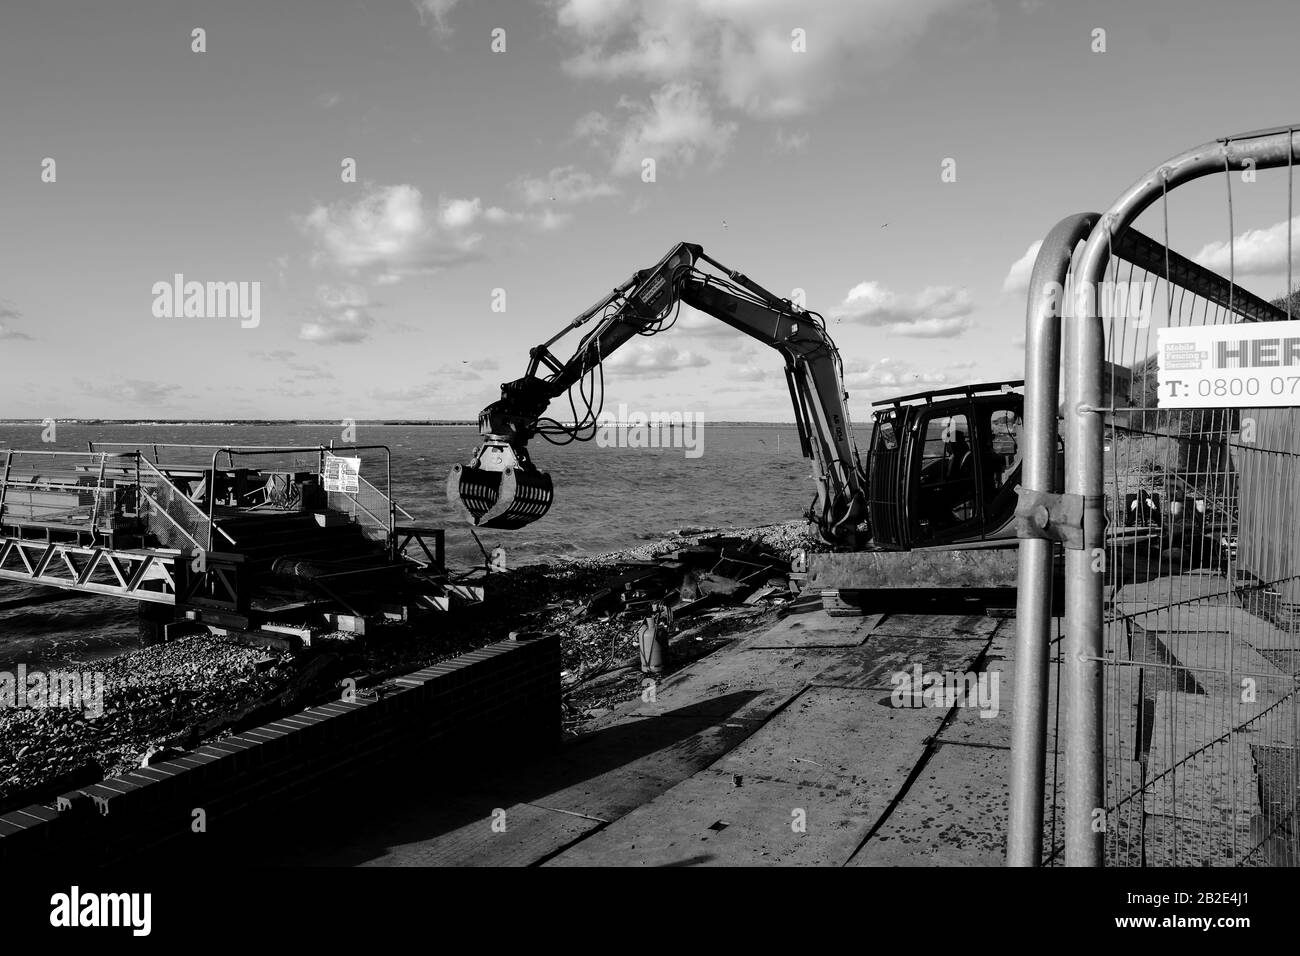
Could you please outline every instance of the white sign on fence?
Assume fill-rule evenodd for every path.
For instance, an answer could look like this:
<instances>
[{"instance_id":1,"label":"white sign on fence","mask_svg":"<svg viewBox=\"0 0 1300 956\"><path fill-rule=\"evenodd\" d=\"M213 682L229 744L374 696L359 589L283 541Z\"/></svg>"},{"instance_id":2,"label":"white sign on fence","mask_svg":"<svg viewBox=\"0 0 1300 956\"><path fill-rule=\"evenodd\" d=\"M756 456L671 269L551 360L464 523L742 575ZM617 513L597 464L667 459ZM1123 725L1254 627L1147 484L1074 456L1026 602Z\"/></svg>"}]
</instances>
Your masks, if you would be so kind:
<instances>
[{"instance_id":1,"label":"white sign on fence","mask_svg":"<svg viewBox=\"0 0 1300 956\"><path fill-rule=\"evenodd\" d=\"M1300 323L1282 321L1210 326L1194 326L1157 329L1158 353L1158 404L1160 408L1251 407L1300 406Z\"/></svg>"},{"instance_id":2,"label":"white sign on fence","mask_svg":"<svg viewBox=\"0 0 1300 956\"><path fill-rule=\"evenodd\" d=\"M360 458L339 457L326 453L324 463L324 487L327 492L340 492L354 494L359 492L359 482Z\"/></svg>"}]
</instances>

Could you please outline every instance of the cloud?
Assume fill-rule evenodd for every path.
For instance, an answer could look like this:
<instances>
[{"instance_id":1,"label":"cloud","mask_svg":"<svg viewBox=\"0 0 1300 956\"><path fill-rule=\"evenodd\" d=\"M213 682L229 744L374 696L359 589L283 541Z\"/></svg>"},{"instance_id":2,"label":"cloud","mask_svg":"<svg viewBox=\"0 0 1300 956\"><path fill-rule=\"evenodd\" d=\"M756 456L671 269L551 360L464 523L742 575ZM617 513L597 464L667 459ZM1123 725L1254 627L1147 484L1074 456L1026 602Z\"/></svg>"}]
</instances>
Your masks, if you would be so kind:
<instances>
[{"instance_id":1,"label":"cloud","mask_svg":"<svg viewBox=\"0 0 1300 956\"><path fill-rule=\"evenodd\" d=\"M450 405L462 410L472 408L476 412L498 398L500 393L493 387L473 388L439 373L431 376L424 381L388 388L375 388L367 392L368 397L386 403L403 403L409 405L437 406L430 410L434 417L455 417L446 410Z\"/></svg>"},{"instance_id":2,"label":"cloud","mask_svg":"<svg viewBox=\"0 0 1300 956\"><path fill-rule=\"evenodd\" d=\"M810 140L810 134L806 131L788 132L782 129L776 129L774 136L774 149L777 153L784 154L803 152L807 147Z\"/></svg>"},{"instance_id":3,"label":"cloud","mask_svg":"<svg viewBox=\"0 0 1300 956\"><path fill-rule=\"evenodd\" d=\"M77 384L85 394L110 401L119 401L137 405L152 406L159 406L181 389L181 385L155 382L136 379L125 379L114 383L97 385L79 380Z\"/></svg>"},{"instance_id":4,"label":"cloud","mask_svg":"<svg viewBox=\"0 0 1300 956\"><path fill-rule=\"evenodd\" d=\"M311 264L382 284L393 284L411 275L424 275L484 258L485 227L520 225L543 232L560 228L572 219L571 215L550 210L518 212L484 204L480 197L463 198L440 196L435 207L426 207L420 189L408 184L381 186L370 184L359 199L318 206L296 221L301 231L315 245Z\"/></svg>"},{"instance_id":5,"label":"cloud","mask_svg":"<svg viewBox=\"0 0 1300 956\"><path fill-rule=\"evenodd\" d=\"M590 111L582 116L576 121L574 129L574 138L594 144L612 132L610 121L605 115L597 111Z\"/></svg>"},{"instance_id":6,"label":"cloud","mask_svg":"<svg viewBox=\"0 0 1300 956\"><path fill-rule=\"evenodd\" d=\"M593 175L574 166L570 165L553 168L543 177L521 177L511 185L526 205L541 205L549 202L576 203L617 195L619 191L614 185L597 179Z\"/></svg>"},{"instance_id":7,"label":"cloud","mask_svg":"<svg viewBox=\"0 0 1300 956\"><path fill-rule=\"evenodd\" d=\"M1209 243L1193 258L1197 263L1226 276L1232 267L1236 274L1267 275L1283 275L1287 272L1288 222L1284 220L1264 229L1249 230L1234 238L1231 257L1227 241ZM1290 235L1293 249L1300 249L1300 216L1290 220Z\"/></svg>"},{"instance_id":8,"label":"cloud","mask_svg":"<svg viewBox=\"0 0 1300 956\"><path fill-rule=\"evenodd\" d=\"M318 107L324 110L331 110L343 100L341 94L334 92L326 92L319 95L316 99L316 103Z\"/></svg>"},{"instance_id":9,"label":"cloud","mask_svg":"<svg viewBox=\"0 0 1300 956\"><path fill-rule=\"evenodd\" d=\"M846 387L863 392L869 397L925 390L951 384L961 377L955 374L970 367L970 363L954 363L944 368L918 368L905 361L889 358L884 358L875 362L846 362L844 379Z\"/></svg>"},{"instance_id":10,"label":"cloud","mask_svg":"<svg viewBox=\"0 0 1300 956\"><path fill-rule=\"evenodd\" d=\"M460 0L413 0L413 5L419 16L422 25L429 25L434 33L441 39L447 39L453 32L448 22L449 15L453 8L458 4Z\"/></svg>"},{"instance_id":11,"label":"cloud","mask_svg":"<svg viewBox=\"0 0 1300 956\"><path fill-rule=\"evenodd\" d=\"M707 98L699 87L690 83L672 82L651 93L648 104L624 98L619 103L624 115L612 119L590 114L579 122L590 140L613 153L611 172L616 175L640 173L644 159L649 158L681 168L688 167L703 155L716 163L730 148L737 130L737 123L719 121L714 115Z\"/></svg>"},{"instance_id":12,"label":"cloud","mask_svg":"<svg viewBox=\"0 0 1300 956\"><path fill-rule=\"evenodd\" d=\"M369 299L365 289L355 285L334 286L324 285L317 288L317 302L311 320L302 324L299 330L299 338L304 341L322 344L354 344L368 340L376 321L369 310Z\"/></svg>"},{"instance_id":13,"label":"cloud","mask_svg":"<svg viewBox=\"0 0 1300 956\"><path fill-rule=\"evenodd\" d=\"M299 227L317 248L312 259L314 266L328 266L351 274L375 273L381 281L396 281L406 275L425 274L480 258L481 235L470 228L482 214L480 200L440 198L437 210L426 210L420 190L412 185L377 186L368 185L360 199L317 206L299 220Z\"/></svg>"},{"instance_id":14,"label":"cloud","mask_svg":"<svg viewBox=\"0 0 1300 956\"><path fill-rule=\"evenodd\" d=\"M733 380L751 382L758 382L768 380L772 375L773 369L750 365L744 365L729 372L727 377Z\"/></svg>"},{"instance_id":15,"label":"cloud","mask_svg":"<svg viewBox=\"0 0 1300 956\"><path fill-rule=\"evenodd\" d=\"M495 225L522 224L542 232L547 232L559 229L571 222L573 218L572 213L557 212L550 208L535 212L513 212L497 207L491 207L483 213L486 221Z\"/></svg>"},{"instance_id":16,"label":"cloud","mask_svg":"<svg viewBox=\"0 0 1300 956\"><path fill-rule=\"evenodd\" d=\"M7 340L12 341L21 340L32 341L31 336L7 326L4 320L18 320L22 318L22 313L12 306L0 300L0 340Z\"/></svg>"},{"instance_id":17,"label":"cloud","mask_svg":"<svg viewBox=\"0 0 1300 956\"><path fill-rule=\"evenodd\" d=\"M260 360L287 362L295 358L296 354L293 350L279 349L270 351L256 350L248 352L249 356Z\"/></svg>"},{"instance_id":18,"label":"cloud","mask_svg":"<svg viewBox=\"0 0 1300 956\"><path fill-rule=\"evenodd\" d=\"M879 328L898 335L926 338L944 337L961 333L971 326L970 315L974 310L974 304L966 290L943 286L928 287L913 295L895 293L874 280L859 284L851 289L842 304L831 312L832 316L844 321Z\"/></svg>"},{"instance_id":19,"label":"cloud","mask_svg":"<svg viewBox=\"0 0 1300 956\"><path fill-rule=\"evenodd\" d=\"M675 324L673 331L688 334L693 338L718 339L735 342L743 339L746 343L752 341L746 334L728 325L717 318L684 305Z\"/></svg>"},{"instance_id":20,"label":"cloud","mask_svg":"<svg viewBox=\"0 0 1300 956\"><path fill-rule=\"evenodd\" d=\"M1012 264L1001 288L1004 293L1017 294L1027 292L1032 270L1042 243L1042 239L1032 242L1023 256Z\"/></svg>"},{"instance_id":21,"label":"cloud","mask_svg":"<svg viewBox=\"0 0 1300 956\"><path fill-rule=\"evenodd\" d=\"M709 360L702 355L667 344L656 344L648 342L627 344L605 362L606 371L614 376L627 377L648 377L666 374L685 368L709 366Z\"/></svg>"},{"instance_id":22,"label":"cloud","mask_svg":"<svg viewBox=\"0 0 1300 956\"><path fill-rule=\"evenodd\" d=\"M862 74L886 69L906 56L911 44L937 15L973 2L969 0L873 0L864 3L839 0L758 0L749 4L724 0L656 0L655 4L626 0L561 0L554 4L557 23L576 50L563 66L572 76L610 81L634 79L657 84L684 81L699 83L725 106L756 116L775 117L803 114L833 94L839 86L861 81ZM794 31L803 30L801 45Z\"/></svg>"},{"instance_id":23,"label":"cloud","mask_svg":"<svg viewBox=\"0 0 1300 956\"><path fill-rule=\"evenodd\" d=\"M491 358L470 360L466 363L473 369L481 371L494 371L499 369L499 364L498 360Z\"/></svg>"}]
</instances>

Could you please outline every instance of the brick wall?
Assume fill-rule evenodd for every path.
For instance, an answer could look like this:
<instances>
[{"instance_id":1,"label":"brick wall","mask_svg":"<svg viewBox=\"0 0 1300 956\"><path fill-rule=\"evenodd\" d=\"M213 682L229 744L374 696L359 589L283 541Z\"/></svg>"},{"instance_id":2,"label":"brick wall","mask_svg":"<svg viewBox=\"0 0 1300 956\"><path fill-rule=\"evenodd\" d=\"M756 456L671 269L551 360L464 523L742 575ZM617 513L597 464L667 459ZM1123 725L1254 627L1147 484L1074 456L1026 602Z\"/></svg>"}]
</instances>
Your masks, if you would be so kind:
<instances>
[{"instance_id":1,"label":"brick wall","mask_svg":"<svg viewBox=\"0 0 1300 956\"><path fill-rule=\"evenodd\" d=\"M558 636L550 635L503 641L398 679L376 696L313 707L273 723L253 728L171 760L65 794L53 805L34 805L0 817L0 861L37 861L53 852L89 864L114 862L165 849L191 832L195 808L203 808L210 833L217 824L264 819L333 784L416 758L466 756L489 746L499 753L503 740L513 747L533 749L559 744L561 733L560 653Z\"/></svg>"}]
</instances>

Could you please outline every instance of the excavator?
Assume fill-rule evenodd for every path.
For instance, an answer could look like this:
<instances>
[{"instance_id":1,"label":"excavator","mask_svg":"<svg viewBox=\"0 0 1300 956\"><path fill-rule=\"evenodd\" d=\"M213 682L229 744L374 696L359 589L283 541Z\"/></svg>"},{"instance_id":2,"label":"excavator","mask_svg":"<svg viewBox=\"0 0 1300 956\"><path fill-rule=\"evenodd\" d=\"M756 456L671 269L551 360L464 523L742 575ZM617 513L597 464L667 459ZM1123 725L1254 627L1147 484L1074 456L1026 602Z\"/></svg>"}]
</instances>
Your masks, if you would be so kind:
<instances>
[{"instance_id":1,"label":"excavator","mask_svg":"<svg viewBox=\"0 0 1300 956\"><path fill-rule=\"evenodd\" d=\"M551 477L537 468L528 452L528 441L539 435L555 444L594 438L603 398L603 361L634 337L656 335L673 327L683 303L752 337L781 353L803 457L811 459L816 495L809 509L810 530L833 551L899 551L922 547L976 547L1014 543L1018 436L1022 400L1019 381L989 383L906 396L876 404L870 454L865 468L852 431L840 355L819 313L804 310L706 254L700 245L680 241L653 267L638 271L531 352L525 375L501 386L501 397L478 416L481 442L468 463L454 466L447 478L447 498L476 528L519 529L545 516L555 498ZM562 337L592 322L567 361L559 359L551 349ZM550 402L568 393L572 425L545 417Z\"/></svg>"},{"instance_id":2,"label":"excavator","mask_svg":"<svg viewBox=\"0 0 1300 956\"><path fill-rule=\"evenodd\" d=\"M448 499L474 527L517 530L546 515L554 498L552 479L535 466L526 447L536 435L558 444L595 438L603 391L603 361L626 342L670 330L683 303L763 342L781 353L803 455L811 460L816 494L808 513L811 531L830 551L808 556L808 586L820 588L827 610L862 613L843 606L879 590L957 587L969 591L1015 588L1017 538L1060 536L1042 493L1020 489L1024 381L991 382L917 393L874 403L872 432L865 465L854 441L839 353L820 314L799 308L706 254L700 245L680 241L654 267L638 271L532 351L525 375L502 385L501 398L479 414L481 443L467 464L454 466L447 480ZM1130 227L1112 239L1114 260L1198 293L1243 321L1286 319L1286 313ZM1169 545L1160 532L1157 503L1114 502L1106 519L1108 542L1130 538L1156 550ZM569 358L562 362L551 349L565 335L594 321ZM544 417L551 401L568 392L572 425ZM1113 368L1110 380L1125 390L1145 386L1132 369ZM1106 400L1116 407L1155 403L1124 394ZM1058 436L1055 487L1062 487L1063 449ZM1141 421L1116 420L1116 427L1141 429ZM1160 569L1161 558L1146 561L1144 574Z\"/></svg>"}]
</instances>

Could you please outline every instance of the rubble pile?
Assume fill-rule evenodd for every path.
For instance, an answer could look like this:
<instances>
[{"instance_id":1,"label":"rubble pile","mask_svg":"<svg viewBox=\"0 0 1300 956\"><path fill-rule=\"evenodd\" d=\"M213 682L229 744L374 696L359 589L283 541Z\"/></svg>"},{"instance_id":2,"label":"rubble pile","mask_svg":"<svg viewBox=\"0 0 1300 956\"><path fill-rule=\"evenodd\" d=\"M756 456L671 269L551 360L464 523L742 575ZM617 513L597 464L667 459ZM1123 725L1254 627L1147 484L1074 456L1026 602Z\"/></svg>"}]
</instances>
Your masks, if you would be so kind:
<instances>
[{"instance_id":1,"label":"rubble pile","mask_svg":"<svg viewBox=\"0 0 1300 956\"><path fill-rule=\"evenodd\" d=\"M487 576L487 602L438 619L437 627L394 625L360 640L316 640L295 654L240 646L203 633L108 658L65 665L104 673L103 712L95 716L74 710L0 707L0 809L21 806L214 740L307 706L335 699L346 677L362 689L506 638L516 630L544 631L560 635L567 724L574 727L594 711L639 692L641 680L639 632L650 615L665 615L673 666L681 666L773 617L796 596L800 575L790 569L794 551L814 548L801 522L755 529L684 534L629 550L552 565L533 565Z\"/></svg>"}]
</instances>

